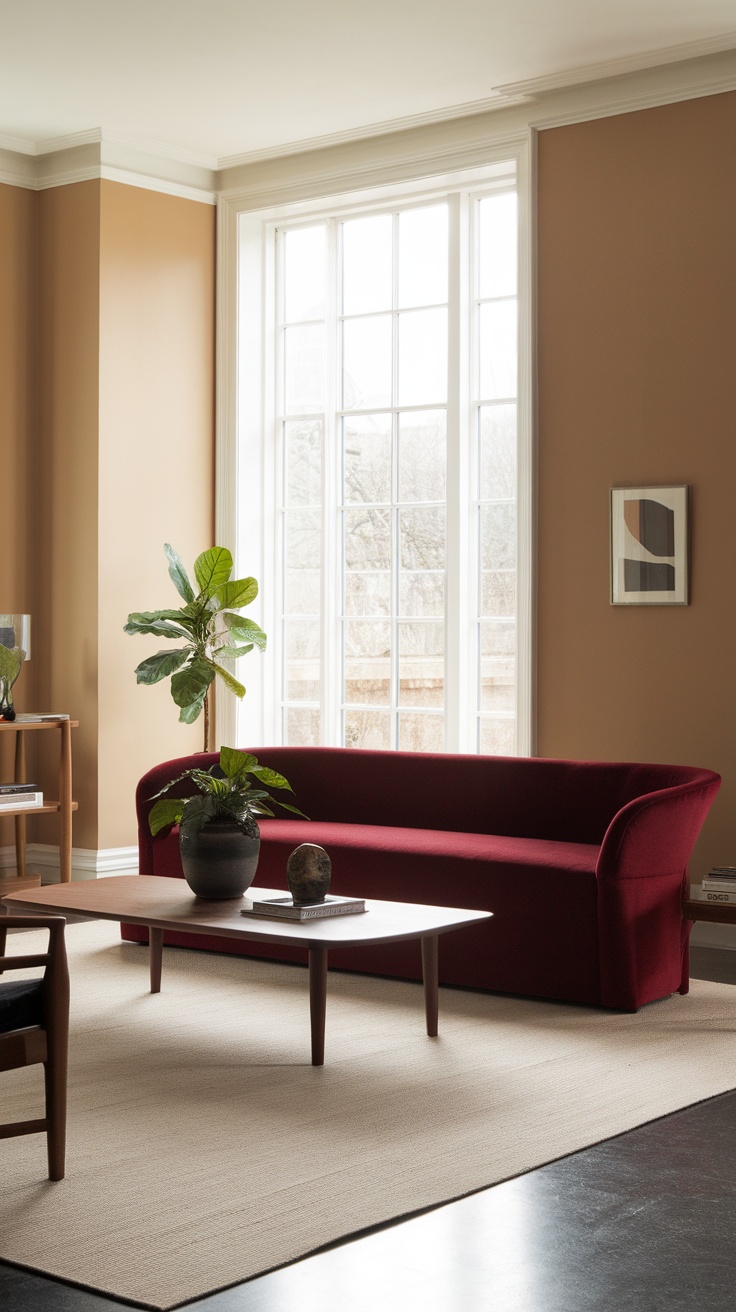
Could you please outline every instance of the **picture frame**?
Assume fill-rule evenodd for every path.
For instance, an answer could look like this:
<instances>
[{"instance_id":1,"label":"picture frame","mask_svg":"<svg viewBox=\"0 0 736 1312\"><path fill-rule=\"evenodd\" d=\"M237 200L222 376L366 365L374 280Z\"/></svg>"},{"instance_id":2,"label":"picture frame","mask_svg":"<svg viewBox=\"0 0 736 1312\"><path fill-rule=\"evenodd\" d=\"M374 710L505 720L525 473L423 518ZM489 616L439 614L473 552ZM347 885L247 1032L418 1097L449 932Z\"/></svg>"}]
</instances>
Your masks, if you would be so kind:
<instances>
[{"instance_id":1,"label":"picture frame","mask_svg":"<svg viewBox=\"0 0 736 1312\"><path fill-rule=\"evenodd\" d=\"M655 486L614 487L610 489L610 599L612 605L689 605L689 513L690 489L688 485L661 485Z\"/></svg>"}]
</instances>

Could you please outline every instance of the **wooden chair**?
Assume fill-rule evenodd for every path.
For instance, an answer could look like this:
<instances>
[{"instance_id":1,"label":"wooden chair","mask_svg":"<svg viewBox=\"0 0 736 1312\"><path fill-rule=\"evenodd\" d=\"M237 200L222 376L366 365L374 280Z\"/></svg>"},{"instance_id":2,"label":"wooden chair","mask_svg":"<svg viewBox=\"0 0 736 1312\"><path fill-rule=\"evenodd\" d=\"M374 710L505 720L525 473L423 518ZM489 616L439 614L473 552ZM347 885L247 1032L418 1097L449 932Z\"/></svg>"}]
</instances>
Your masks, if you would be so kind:
<instances>
[{"instance_id":1,"label":"wooden chair","mask_svg":"<svg viewBox=\"0 0 736 1312\"><path fill-rule=\"evenodd\" d=\"M0 981L0 1072L43 1062L45 1070L45 1118L0 1125L0 1139L37 1132L47 1132L48 1177L56 1182L64 1177L65 1161L69 996L69 980L64 935L66 920L60 916L0 915L0 975L10 970L39 966L46 967L42 978L12 982ZM11 928L49 929L49 950L43 954L4 956L6 930Z\"/></svg>"}]
</instances>

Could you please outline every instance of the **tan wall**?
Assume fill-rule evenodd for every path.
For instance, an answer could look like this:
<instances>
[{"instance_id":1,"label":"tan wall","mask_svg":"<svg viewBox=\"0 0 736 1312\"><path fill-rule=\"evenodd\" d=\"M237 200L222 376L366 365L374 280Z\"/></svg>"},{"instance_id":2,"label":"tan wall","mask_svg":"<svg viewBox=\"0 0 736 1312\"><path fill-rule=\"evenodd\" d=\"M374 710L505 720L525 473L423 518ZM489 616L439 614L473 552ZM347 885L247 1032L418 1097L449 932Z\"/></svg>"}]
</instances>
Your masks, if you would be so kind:
<instances>
[{"instance_id":1,"label":"tan wall","mask_svg":"<svg viewBox=\"0 0 736 1312\"><path fill-rule=\"evenodd\" d=\"M99 182L91 181L41 192L38 197L38 357L37 600L33 656L36 667L36 709L69 713L81 723L74 735L74 794L80 805L72 836L75 847L97 848L97 743L98 739L97 612L99 249ZM55 756L45 734L40 782L49 796L57 796ZM52 845L59 840L56 822L41 818L34 822L33 838Z\"/></svg>"},{"instance_id":2,"label":"tan wall","mask_svg":"<svg viewBox=\"0 0 736 1312\"><path fill-rule=\"evenodd\" d=\"M692 860L694 879L713 862L736 863L736 608L734 522L736 379L736 176L730 163L736 141L736 94L726 94L543 132L539 139L539 571L538 752L546 756L673 761L707 766L722 772L725 781ZM611 607L609 600L608 496L611 485L687 483L692 486L692 587L689 607Z\"/></svg>"},{"instance_id":3,"label":"tan wall","mask_svg":"<svg viewBox=\"0 0 736 1312\"><path fill-rule=\"evenodd\" d=\"M32 487L35 476L35 291L36 194L18 188L0 184L0 465L3 493L0 520L0 612L35 613L35 565L33 549L34 511ZM14 689L14 700L19 711L32 706L34 670L32 629L32 661L23 669ZM15 734L4 732L0 738L0 780L12 778ZM13 842L12 822L0 821L0 847Z\"/></svg>"},{"instance_id":4,"label":"tan wall","mask_svg":"<svg viewBox=\"0 0 736 1312\"><path fill-rule=\"evenodd\" d=\"M132 671L143 658L169 645L165 639L125 635L122 630L129 612L181 605L168 573L162 544L169 541L181 554L190 572L195 557L214 543L214 338L215 212L212 206L106 181L101 183L99 592L99 848L124 846L136 842L134 793L138 778L154 763L203 748L203 716L191 727L179 723L168 680L152 687L137 685Z\"/></svg>"}]
</instances>

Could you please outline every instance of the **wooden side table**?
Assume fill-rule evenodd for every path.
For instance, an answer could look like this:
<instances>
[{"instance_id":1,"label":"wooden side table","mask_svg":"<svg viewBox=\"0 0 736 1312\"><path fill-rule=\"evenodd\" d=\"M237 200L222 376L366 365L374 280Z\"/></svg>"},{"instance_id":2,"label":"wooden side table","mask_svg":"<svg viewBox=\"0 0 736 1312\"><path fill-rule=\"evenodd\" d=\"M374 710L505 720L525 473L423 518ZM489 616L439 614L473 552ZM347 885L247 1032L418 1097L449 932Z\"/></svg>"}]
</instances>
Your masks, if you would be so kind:
<instances>
[{"instance_id":1,"label":"wooden side table","mask_svg":"<svg viewBox=\"0 0 736 1312\"><path fill-rule=\"evenodd\" d=\"M726 924L736 924L736 903L722 903L710 902L703 899L695 899L690 897L690 887L688 883L682 905L683 917L687 920Z\"/></svg>"},{"instance_id":2,"label":"wooden side table","mask_svg":"<svg viewBox=\"0 0 736 1312\"><path fill-rule=\"evenodd\" d=\"M44 800L43 806L30 809L17 807L2 808L0 815L15 816L15 830L17 878L27 880L26 859L26 822L30 812L35 815L53 813L59 814L59 842L60 882L71 882L72 822L72 814L77 808L77 803L72 800L72 767L71 730L79 726L77 721L59 718L27 721L0 721L0 733L14 731L16 735L15 744L15 763L14 782L27 783L26 768L25 735L30 732L47 731L55 732L59 739L58 801Z\"/></svg>"}]
</instances>

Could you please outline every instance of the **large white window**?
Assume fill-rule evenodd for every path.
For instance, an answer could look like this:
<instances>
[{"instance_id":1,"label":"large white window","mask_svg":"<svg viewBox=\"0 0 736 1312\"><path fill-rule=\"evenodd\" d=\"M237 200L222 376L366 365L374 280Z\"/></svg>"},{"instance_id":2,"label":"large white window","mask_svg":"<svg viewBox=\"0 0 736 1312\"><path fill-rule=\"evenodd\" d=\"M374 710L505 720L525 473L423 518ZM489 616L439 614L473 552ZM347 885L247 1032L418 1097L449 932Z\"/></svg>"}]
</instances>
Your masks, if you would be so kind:
<instances>
[{"instance_id":1,"label":"large white window","mask_svg":"<svg viewBox=\"0 0 736 1312\"><path fill-rule=\"evenodd\" d=\"M253 321L241 331L239 536L252 544L254 515L261 521L261 559L240 549L242 568L260 569L263 597L261 618L270 638L265 678L258 694L267 707L260 738L290 744L513 753L529 751L530 614L529 417L522 372L520 409L519 214L515 169L510 164L469 185L347 201L319 212L315 206L247 222L248 249L242 259L241 315ZM265 349L254 366L256 290Z\"/></svg>"}]
</instances>

